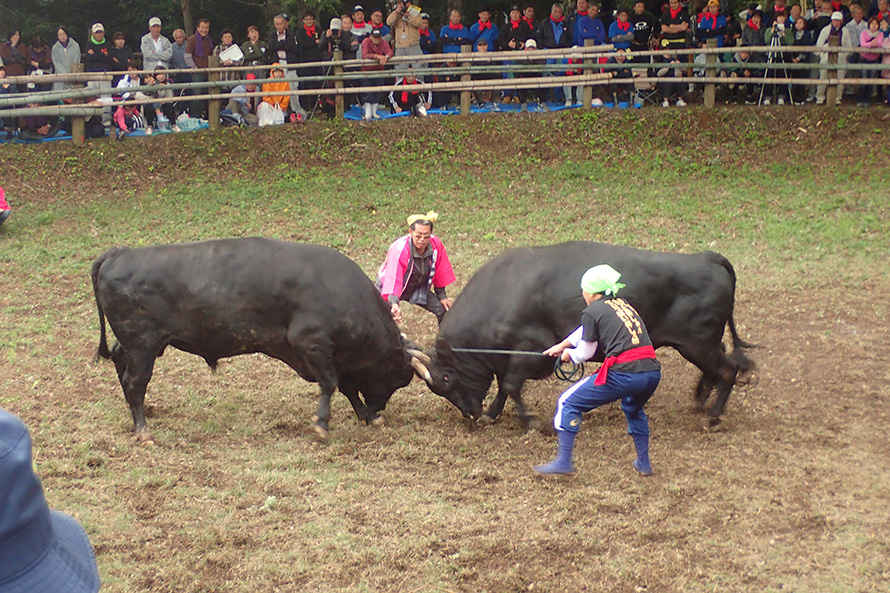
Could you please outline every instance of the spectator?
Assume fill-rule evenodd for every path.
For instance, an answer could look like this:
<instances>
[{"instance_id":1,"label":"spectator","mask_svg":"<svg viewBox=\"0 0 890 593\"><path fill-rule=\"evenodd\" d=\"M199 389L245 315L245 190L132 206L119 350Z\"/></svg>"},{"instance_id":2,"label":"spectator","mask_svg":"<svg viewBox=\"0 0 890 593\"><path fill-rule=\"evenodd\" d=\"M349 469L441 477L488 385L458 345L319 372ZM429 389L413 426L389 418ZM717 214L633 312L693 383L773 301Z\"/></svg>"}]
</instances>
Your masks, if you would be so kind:
<instances>
[{"instance_id":1,"label":"spectator","mask_svg":"<svg viewBox=\"0 0 890 593\"><path fill-rule=\"evenodd\" d=\"M110 70L114 72L126 72L128 68L128 64L134 57L133 49L126 45L126 36L121 32L115 32L112 37L112 47L109 48L108 53L112 66ZM117 75L112 79L112 84L116 86L122 75Z\"/></svg>"},{"instance_id":2,"label":"spectator","mask_svg":"<svg viewBox=\"0 0 890 593\"><path fill-rule=\"evenodd\" d=\"M232 114L240 116L241 120L249 125L255 126L259 123L256 115L258 97L233 97L228 100L226 107ZM231 89L231 94L253 93L258 90L255 83L256 77L255 73L250 72L245 75L245 83L238 85Z\"/></svg>"},{"instance_id":3,"label":"spectator","mask_svg":"<svg viewBox=\"0 0 890 593\"><path fill-rule=\"evenodd\" d=\"M669 0L669 4L662 13L660 21L661 41L662 47L668 50L685 49L687 46L687 33L690 27L690 19L688 13L682 6L679 0Z\"/></svg>"},{"instance_id":4,"label":"spectator","mask_svg":"<svg viewBox=\"0 0 890 593\"><path fill-rule=\"evenodd\" d=\"M441 40L443 53L460 53L462 45L471 43L469 30L461 23L461 15L460 11L455 9L449 13L449 23L441 28L439 36Z\"/></svg>"},{"instance_id":5,"label":"spectator","mask_svg":"<svg viewBox=\"0 0 890 593\"><path fill-rule=\"evenodd\" d=\"M473 44L473 49L475 52L480 39L486 40L489 51L496 51L497 47L498 27L491 22L491 12L488 6L483 5L478 12L478 22L472 25L469 32L470 38Z\"/></svg>"},{"instance_id":6,"label":"spectator","mask_svg":"<svg viewBox=\"0 0 890 593\"><path fill-rule=\"evenodd\" d=\"M725 14L727 23L726 24L726 32L724 42L724 47L735 47L741 44L741 39L743 31L742 26L734 15L730 13Z\"/></svg>"},{"instance_id":7,"label":"spectator","mask_svg":"<svg viewBox=\"0 0 890 593\"><path fill-rule=\"evenodd\" d=\"M419 29L420 39L420 46L424 55L438 53L438 39L435 33L430 28L430 14L423 12L421 15L421 24ZM424 62L422 67L426 67L428 63Z\"/></svg>"},{"instance_id":8,"label":"spectator","mask_svg":"<svg viewBox=\"0 0 890 593\"><path fill-rule=\"evenodd\" d=\"M802 17L798 17L794 22L794 41L793 45L800 46L813 46L813 37L811 32L808 27L808 23L806 19ZM801 104L808 100L808 92L809 88L807 85L795 84L793 87L794 101ZM805 64L813 62L813 55L808 50L791 56L791 62L797 64ZM800 78L813 77L811 72L807 70L795 70L795 77Z\"/></svg>"},{"instance_id":9,"label":"spectator","mask_svg":"<svg viewBox=\"0 0 890 593\"><path fill-rule=\"evenodd\" d=\"M18 92L17 86L6 81L7 77L7 71L5 66L0 65L0 99L5 95L10 95ZM16 127L11 119L7 120L0 118L0 133L5 133L5 138L8 139L12 138L15 132Z\"/></svg>"},{"instance_id":10,"label":"spectator","mask_svg":"<svg viewBox=\"0 0 890 593\"><path fill-rule=\"evenodd\" d=\"M110 45L105 36L104 26L98 22L91 25L91 34L86 44L86 53L82 56L86 72L107 72L112 70L113 64L109 53ZM108 91L112 86L112 82L107 80L87 81L87 88L99 89L100 93L97 100L107 106L103 109L102 122L105 127L109 127L112 120L110 103L111 99L110 95L105 95L100 91Z\"/></svg>"},{"instance_id":11,"label":"spectator","mask_svg":"<svg viewBox=\"0 0 890 593\"><path fill-rule=\"evenodd\" d=\"M258 122L260 126L269 125L269 122L277 124L285 122L290 107L291 95L287 94L291 88L290 83L285 80L284 70L280 68L280 64L276 63L271 71L271 78L280 79L280 82L263 83L262 88L262 92L281 92L281 95L271 95L263 96L262 101L257 109ZM280 117L275 117L273 114L280 111Z\"/></svg>"},{"instance_id":12,"label":"spectator","mask_svg":"<svg viewBox=\"0 0 890 593\"><path fill-rule=\"evenodd\" d=\"M308 10L303 17L303 26L298 29L296 35L298 47L298 62L305 64L321 62L323 58L321 47L321 37L315 27L315 14ZM299 101L304 111L311 112L318 103L318 94L311 95L300 95ZM300 68L300 75L308 77L322 76L324 72L321 66L305 66ZM317 89L322 87L322 81L302 81L301 88L307 89Z\"/></svg>"},{"instance_id":13,"label":"spectator","mask_svg":"<svg viewBox=\"0 0 890 593\"><path fill-rule=\"evenodd\" d=\"M883 68L881 71L881 78L890 79L890 52L887 53L884 53L881 61ZM890 49L890 34L886 31L882 31L884 34L884 39L881 47L885 50ZM885 105L890 106L890 85L877 88L883 88L885 91L884 101Z\"/></svg>"},{"instance_id":14,"label":"spectator","mask_svg":"<svg viewBox=\"0 0 890 593\"><path fill-rule=\"evenodd\" d=\"M383 71L389 58L395 56L387 41L383 40L382 30L378 28L373 30L363 41L361 47L362 56L366 59L372 59L377 60L378 64L362 65L362 71L369 73L363 81L365 87L379 86L383 83L382 79L373 77L374 73ZM382 93L376 91L362 93L363 111L363 119L368 120L381 118L376 112L382 97Z\"/></svg>"},{"instance_id":15,"label":"spectator","mask_svg":"<svg viewBox=\"0 0 890 593\"><path fill-rule=\"evenodd\" d=\"M5 67L8 76L24 76L29 69L28 58L30 53L26 45L21 40L20 30L16 29L12 29L8 33L7 41L0 44L0 59Z\"/></svg>"},{"instance_id":16,"label":"spectator","mask_svg":"<svg viewBox=\"0 0 890 593\"><path fill-rule=\"evenodd\" d=\"M50 117L42 115L19 116L19 137L24 140L35 141L39 141L54 137L61 127L57 117ZM26 105L31 108L41 107L41 103L33 102Z\"/></svg>"},{"instance_id":17,"label":"spectator","mask_svg":"<svg viewBox=\"0 0 890 593\"><path fill-rule=\"evenodd\" d=\"M185 53L187 45L187 38L183 29L175 29L172 34L173 38L171 63L172 69L181 71L172 75L173 80L177 83L184 83L191 82L192 78L190 72L183 72L180 70L186 70L190 68L185 59ZM186 89L176 91L176 96L187 96L191 93ZM178 101L174 106L179 113L187 109Z\"/></svg>"},{"instance_id":18,"label":"spectator","mask_svg":"<svg viewBox=\"0 0 890 593\"><path fill-rule=\"evenodd\" d=\"M593 2L587 6L587 14L579 17L577 29L580 37L575 40L575 44L581 46L585 46L588 39L592 40L594 45L601 45L605 43L606 39L606 30L599 16L600 6L598 2ZM594 86L594 95L592 104L595 106L603 106L603 100L599 95L605 95L605 86ZM566 106L570 106L572 97L571 87L565 86L564 91L566 102ZM580 103L582 99L581 92L581 86L575 87L576 102Z\"/></svg>"},{"instance_id":19,"label":"spectator","mask_svg":"<svg viewBox=\"0 0 890 593\"><path fill-rule=\"evenodd\" d=\"M52 52L50 47L45 43L40 35L36 35L32 37L29 60L29 74L34 75L53 74ZM44 92L49 90L53 87L51 83L34 85L34 83L29 83L29 88L35 88L39 92Z\"/></svg>"},{"instance_id":20,"label":"spectator","mask_svg":"<svg viewBox=\"0 0 890 593\"><path fill-rule=\"evenodd\" d=\"M7 202L5 197L5 193L4 189L0 186L0 227L8 219L11 214L11 209ZM3 76L0 76L1 79L5 74L5 68L0 65L0 69L2 69Z\"/></svg>"},{"instance_id":21,"label":"spectator","mask_svg":"<svg viewBox=\"0 0 890 593\"><path fill-rule=\"evenodd\" d=\"M424 55L420 43L420 34L419 30L422 23L421 11L419 7L412 4L410 0L398 0L396 8L389 15L386 20L387 25L391 28L394 33L395 57L414 57ZM420 63L410 63L413 68L426 68L426 62ZM399 64L396 69L404 69L409 64Z\"/></svg>"},{"instance_id":22,"label":"spectator","mask_svg":"<svg viewBox=\"0 0 890 593\"><path fill-rule=\"evenodd\" d=\"M1 589L5 592L35 592L96 593L100 587L100 578L92 548L86 533L77 521L69 515L49 509L40 479L36 476L30 435L21 420L5 410L0 410L0 540L4 545ZM0 208L5 205L0 188Z\"/></svg>"},{"instance_id":23,"label":"spectator","mask_svg":"<svg viewBox=\"0 0 890 593\"><path fill-rule=\"evenodd\" d=\"M116 139L120 139L129 133L133 132L138 128L145 128L145 122L139 105L118 105L114 113L113 119L116 126L114 130L116 134ZM129 60L127 73L121 78L117 85L117 89L123 91L120 98L126 101L135 97L135 94L126 89L140 85L137 73L139 69L138 64L133 60Z\"/></svg>"},{"instance_id":24,"label":"spectator","mask_svg":"<svg viewBox=\"0 0 890 593\"><path fill-rule=\"evenodd\" d=\"M354 40L352 35L348 30L344 30L344 22L351 28L351 21L347 14L347 19L339 18L335 18L331 20L330 26L321 39L321 50L325 59L333 59L333 50L338 49L343 53L343 60L354 59L355 50L353 44Z\"/></svg>"},{"instance_id":25,"label":"spectator","mask_svg":"<svg viewBox=\"0 0 890 593\"><path fill-rule=\"evenodd\" d=\"M850 8L851 18L844 26L848 37L853 47L859 47L862 33L868 30L868 21L864 18L864 10L860 4L852 4ZM860 54L856 53L851 53L847 55L847 64L856 64L860 63ZM851 94L862 90L862 85L856 85L856 88L848 87L847 92ZM861 77L862 71L855 71L850 75L854 77Z\"/></svg>"},{"instance_id":26,"label":"spectator","mask_svg":"<svg viewBox=\"0 0 890 593\"><path fill-rule=\"evenodd\" d=\"M173 53L173 49L171 41L161 34L162 23L160 18L156 17L152 17L149 21L149 32L142 37L140 44L140 49L143 56L143 69L154 71L159 65L166 69L170 67L170 63Z\"/></svg>"},{"instance_id":27,"label":"spectator","mask_svg":"<svg viewBox=\"0 0 890 593\"><path fill-rule=\"evenodd\" d=\"M209 57L213 54L214 44L210 35L210 20L202 18L198 22L195 33L187 39L184 55L185 60L190 69L205 69L209 67ZM207 101L192 101L189 107L189 115L194 118L207 118ZM191 76L192 82L207 82L207 76L205 72L192 72ZM190 95L201 95L207 92L207 88L196 88L191 90Z\"/></svg>"},{"instance_id":28,"label":"spectator","mask_svg":"<svg viewBox=\"0 0 890 593\"><path fill-rule=\"evenodd\" d=\"M267 45L267 49L269 58L280 64L293 64L297 62L297 44L295 36L289 30L289 23L286 15L281 14L274 16L273 21L274 29L270 34Z\"/></svg>"},{"instance_id":29,"label":"spectator","mask_svg":"<svg viewBox=\"0 0 890 593\"><path fill-rule=\"evenodd\" d=\"M248 40L243 43L241 47L243 55L243 65L248 66L258 66L264 64L266 60L267 45L266 42L261 40L259 29L254 25L250 25L247 29L247 34ZM264 73L259 69L251 72L255 75Z\"/></svg>"},{"instance_id":30,"label":"spectator","mask_svg":"<svg viewBox=\"0 0 890 593\"><path fill-rule=\"evenodd\" d=\"M788 10L788 21L787 25L793 28L797 20L804 18L800 4L793 4Z\"/></svg>"},{"instance_id":31,"label":"spectator","mask_svg":"<svg viewBox=\"0 0 890 593\"><path fill-rule=\"evenodd\" d=\"M696 38L702 45L706 45L708 40L713 39L717 39L717 47L723 47L727 26L726 17L720 13L719 0L709 0L705 9L699 16L696 31Z\"/></svg>"},{"instance_id":32,"label":"spectator","mask_svg":"<svg viewBox=\"0 0 890 593\"><path fill-rule=\"evenodd\" d=\"M65 27L59 27L57 30L57 41L54 45L51 53L55 74L67 74L71 73L72 66L81 62L81 49L77 41L70 37ZM64 90L72 88L72 84L68 82L57 82L53 84L53 90Z\"/></svg>"},{"instance_id":33,"label":"spectator","mask_svg":"<svg viewBox=\"0 0 890 593\"><path fill-rule=\"evenodd\" d=\"M841 11L837 11L832 14L831 23L820 32L816 42L816 47L828 47L830 38L840 39L838 45L844 47L853 47L853 43L844 27L844 16ZM816 89L816 103L821 105L825 102L826 88L823 84ZM838 85L836 103L841 105L844 89L844 85ZM840 66L846 63L847 53L837 53L837 62ZM829 53L820 53L820 60L822 64L829 64ZM826 79L830 76L828 69L821 69L820 74L820 79ZM844 70L838 70L835 75L839 79L844 79Z\"/></svg>"},{"instance_id":34,"label":"spectator","mask_svg":"<svg viewBox=\"0 0 890 593\"><path fill-rule=\"evenodd\" d=\"M537 44L540 40L540 23L535 18L535 6L529 2L523 9L523 19L529 27L531 34L531 38L535 39Z\"/></svg>"},{"instance_id":35,"label":"spectator","mask_svg":"<svg viewBox=\"0 0 890 593\"><path fill-rule=\"evenodd\" d=\"M410 90L407 89L398 91L391 91L388 97L393 113L401 113L408 110L412 115L426 117L428 109L432 107L432 91L428 91ZM403 77L398 78L395 85L414 85L418 82L414 74L413 68L409 68Z\"/></svg>"},{"instance_id":36,"label":"spectator","mask_svg":"<svg viewBox=\"0 0 890 593\"><path fill-rule=\"evenodd\" d=\"M156 122L159 122L162 116L168 121L173 132L181 131L177 124L175 108L172 102L160 102L144 106L144 116L146 127L145 131L146 135L152 135ZM164 66L158 66L153 73L146 74L143 80L143 85L155 85L163 87L153 91L137 91L135 97L140 100L157 99L168 99L173 97L173 92L168 88L162 88L170 83Z\"/></svg>"},{"instance_id":37,"label":"spectator","mask_svg":"<svg viewBox=\"0 0 890 593\"><path fill-rule=\"evenodd\" d=\"M543 22L540 27L540 36L543 49L571 48L573 44L572 33L565 20L563 4L557 2L552 5L549 19ZM572 97L572 88L576 89L580 95L580 87L567 84L563 86L564 101L571 105ZM565 59L551 59L546 60L546 64L568 63ZM560 73L549 70L544 73L545 76L558 76ZM547 94L555 101L555 89L551 89ZM586 18L581 16L582 20ZM580 103L580 96L578 98Z\"/></svg>"},{"instance_id":38,"label":"spectator","mask_svg":"<svg viewBox=\"0 0 890 593\"><path fill-rule=\"evenodd\" d=\"M784 14L786 17L786 21L789 14L789 10L786 5L786 0L774 0L774 4L773 8L764 11L762 17L762 26L765 30L771 27L775 21L777 14Z\"/></svg>"},{"instance_id":39,"label":"spectator","mask_svg":"<svg viewBox=\"0 0 890 593\"><path fill-rule=\"evenodd\" d=\"M631 44L631 51L644 51L649 49L649 41L652 35L655 24L655 18L651 13L646 10L646 6L644 0L635 0L633 4L633 12L629 16L628 20L632 25L634 34L634 38Z\"/></svg>"},{"instance_id":40,"label":"spectator","mask_svg":"<svg viewBox=\"0 0 890 593\"><path fill-rule=\"evenodd\" d=\"M661 78L674 77L682 77L683 63L677 54L667 51L655 57L661 63L661 67L656 69L656 76ZM682 96L682 83L678 82L672 82L666 81L657 83L663 98L662 106L666 108L670 106L670 101L674 100L677 107L683 107L687 105Z\"/></svg>"},{"instance_id":41,"label":"spectator","mask_svg":"<svg viewBox=\"0 0 890 593\"><path fill-rule=\"evenodd\" d=\"M634 38L634 34L631 28L631 24L629 21L629 11L625 8L619 8L616 15L616 20L610 25L608 33L609 42L617 49L628 50ZM719 0L712 0L711 1L716 2Z\"/></svg>"},{"instance_id":42,"label":"spectator","mask_svg":"<svg viewBox=\"0 0 890 593\"><path fill-rule=\"evenodd\" d=\"M854 2L849 7L840 0L829 0L830 8L831 12L841 12L843 16L843 23L846 24L852 19L851 6L857 5L861 6L860 2ZM825 8L823 2L823 9Z\"/></svg>"},{"instance_id":43,"label":"spectator","mask_svg":"<svg viewBox=\"0 0 890 593\"><path fill-rule=\"evenodd\" d=\"M785 25L787 18L784 10L775 13L775 21L771 27L765 31L764 44L771 46L792 46L794 42L794 32ZM763 101L764 105L769 105L771 101L775 101L779 105L784 105L786 95L788 100L792 101L789 91L788 84L777 85L769 83L766 87L766 96ZM774 64L779 64L778 68L767 70L767 77L788 78L788 74L784 66L787 58L786 53L772 50L768 59Z\"/></svg>"},{"instance_id":44,"label":"spectator","mask_svg":"<svg viewBox=\"0 0 890 593\"><path fill-rule=\"evenodd\" d=\"M545 100L548 92L538 88L526 88L520 90L521 110L526 112L530 100L536 106L540 106L540 103ZM538 50L537 43L534 39L528 39L525 44L524 52L534 52ZM532 78L541 77L541 71L525 71L519 75L519 78ZM547 62L545 60L529 60L525 62L526 66L536 65L540 66Z\"/></svg>"},{"instance_id":45,"label":"spectator","mask_svg":"<svg viewBox=\"0 0 890 593\"><path fill-rule=\"evenodd\" d=\"M607 64L613 64L618 67L608 70L612 77L613 82L608 85L609 90L615 104L620 107L628 107L634 92L633 75L631 69L627 63L626 49L617 49L615 55L608 59Z\"/></svg>"},{"instance_id":46,"label":"spectator","mask_svg":"<svg viewBox=\"0 0 890 593\"><path fill-rule=\"evenodd\" d=\"M232 47L237 45L234 40L233 34L230 29L223 29L220 33L220 43L213 50L213 55L220 58L220 67L240 67L243 63L243 51L242 58L236 59L227 59L223 60L221 56L224 52ZM219 79L223 81L234 81L242 79L240 71L224 71L219 74Z\"/></svg>"},{"instance_id":47,"label":"spectator","mask_svg":"<svg viewBox=\"0 0 890 593\"><path fill-rule=\"evenodd\" d=\"M392 37L391 28L384 23L383 12L380 8L373 8L370 14L370 26L372 31L376 29L380 30L381 32L382 39L391 45Z\"/></svg>"},{"instance_id":48,"label":"spectator","mask_svg":"<svg viewBox=\"0 0 890 593\"><path fill-rule=\"evenodd\" d=\"M359 46L357 57L361 59L361 45L364 40L371 32L372 28L370 22L365 21L365 16L363 6L359 5L356 5L353 10L353 26L352 33L355 36Z\"/></svg>"},{"instance_id":49,"label":"spectator","mask_svg":"<svg viewBox=\"0 0 890 593\"><path fill-rule=\"evenodd\" d=\"M116 88L121 99L126 101L133 98L132 94L128 89L139 85L139 79L136 73L139 69L138 63L131 59L128 63L126 74L121 77L116 86Z\"/></svg>"},{"instance_id":50,"label":"spectator","mask_svg":"<svg viewBox=\"0 0 890 593\"><path fill-rule=\"evenodd\" d=\"M886 21L890 24L890 2L887 0L878 0L874 5L875 11L870 15L879 19L879 25L881 21ZM872 13L871 9L869 12Z\"/></svg>"},{"instance_id":51,"label":"spectator","mask_svg":"<svg viewBox=\"0 0 890 593\"><path fill-rule=\"evenodd\" d=\"M389 246L385 260L379 269L376 284L381 295L390 305L393 318L397 322L401 321L400 301L406 301L419 306L434 314L440 323L453 301L447 297L446 287L456 281L444 244L432 232L439 215L432 211L424 215L416 214L408 217L408 233L395 241Z\"/></svg>"},{"instance_id":52,"label":"spectator","mask_svg":"<svg viewBox=\"0 0 890 593\"><path fill-rule=\"evenodd\" d=\"M578 41L581 37L579 28L581 19L585 17L589 16L590 6L590 2L587 0L576 0L576 11L566 19L566 24L567 28L571 33L571 37L575 45L584 45ZM597 4L597 0L593 1ZM543 41L541 38L539 41Z\"/></svg>"},{"instance_id":53,"label":"spectator","mask_svg":"<svg viewBox=\"0 0 890 593\"><path fill-rule=\"evenodd\" d=\"M819 11L815 13L810 22L814 37L817 38L821 31L827 26L831 24L831 18L834 11L833 9L831 0L822 0ZM818 4L820 0L814 0Z\"/></svg>"},{"instance_id":54,"label":"spectator","mask_svg":"<svg viewBox=\"0 0 890 593\"><path fill-rule=\"evenodd\" d=\"M884 34L879 30L880 22L877 17L872 17L868 23L868 29L862 32L860 39L860 47L867 48L882 48L884 40ZM871 95L875 89L874 85L861 85L858 97L858 103L860 107L868 107L870 103ZM861 56L861 63L867 65L872 66L880 64L881 54L875 53L863 53ZM878 70L863 70L861 73L862 78L874 78L878 75Z\"/></svg>"},{"instance_id":55,"label":"spectator","mask_svg":"<svg viewBox=\"0 0 890 593\"><path fill-rule=\"evenodd\" d=\"M531 31L526 22L522 20L522 13L518 5L513 5L509 12L509 20L500 30L498 36L498 46L503 51L524 51L527 39L531 38ZM519 101L519 93L514 89L509 89L504 91L504 104L510 103L513 99L517 104ZM504 72L503 78L508 79L513 78L513 73ZM503 63L510 66L516 62L512 60L508 60Z\"/></svg>"},{"instance_id":56,"label":"spectator","mask_svg":"<svg viewBox=\"0 0 890 593\"><path fill-rule=\"evenodd\" d=\"M355 59L359 48L359 43L358 39L354 34L354 22L352 16L345 13L341 15L342 30L340 31L344 41L344 59ZM348 50L346 45L346 44L348 44Z\"/></svg>"},{"instance_id":57,"label":"spectator","mask_svg":"<svg viewBox=\"0 0 890 593\"><path fill-rule=\"evenodd\" d=\"M477 103L484 106L493 104L495 97L499 96L500 91L492 89L484 89L475 92L475 98ZM472 75L472 80L491 80L501 78L500 75L493 73L486 73L482 74L476 74ZM485 53L489 51L489 46L488 42L484 37L477 41L476 53ZM452 62L448 67L453 67L457 66L457 62ZM455 80L460 80L460 76L455 76Z\"/></svg>"},{"instance_id":58,"label":"spectator","mask_svg":"<svg viewBox=\"0 0 890 593\"><path fill-rule=\"evenodd\" d=\"M730 88L732 95L732 100L736 102L743 102L748 105L752 105L757 102L753 100L756 90L756 85L749 82L739 83L735 83L733 79L740 78L750 78L756 76L756 71L747 65L751 60L751 54L746 51L734 52L732 62L736 66L730 73Z\"/></svg>"}]
</instances>

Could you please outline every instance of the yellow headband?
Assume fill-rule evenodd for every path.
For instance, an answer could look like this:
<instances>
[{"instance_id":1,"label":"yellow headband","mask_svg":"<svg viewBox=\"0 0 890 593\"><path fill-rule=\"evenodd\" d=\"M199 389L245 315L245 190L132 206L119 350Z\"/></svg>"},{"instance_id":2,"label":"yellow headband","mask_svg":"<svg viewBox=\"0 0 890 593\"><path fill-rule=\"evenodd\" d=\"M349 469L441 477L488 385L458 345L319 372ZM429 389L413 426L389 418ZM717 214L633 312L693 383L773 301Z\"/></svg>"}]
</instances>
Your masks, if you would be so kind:
<instances>
[{"instance_id":1,"label":"yellow headband","mask_svg":"<svg viewBox=\"0 0 890 593\"><path fill-rule=\"evenodd\" d=\"M424 215L420 214L415 214L411 215L407 218L407 222L409 227L418 221L428 221L434 225L437 221L438 217L438 213L434 211L430 211Z\"/></svg>"}]
</instances>

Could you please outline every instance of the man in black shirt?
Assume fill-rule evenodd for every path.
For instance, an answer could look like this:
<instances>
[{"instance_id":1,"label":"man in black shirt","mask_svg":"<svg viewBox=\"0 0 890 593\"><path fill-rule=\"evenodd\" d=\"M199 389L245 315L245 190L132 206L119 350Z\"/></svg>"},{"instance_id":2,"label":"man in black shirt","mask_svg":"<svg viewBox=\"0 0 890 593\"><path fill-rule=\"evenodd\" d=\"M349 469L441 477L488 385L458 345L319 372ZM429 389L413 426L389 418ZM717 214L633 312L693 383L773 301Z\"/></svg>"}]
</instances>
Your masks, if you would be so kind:
<instances>
[{"instance_id":1,"label":"man in black shirt","mask_svg":"<svg viewBox=\"0 0 890 593\"><path fill-rule=\"evenodd\" d=\"M573 474L572 455L575 437L580 428L583 413L620 399L628 424L628 432L633 438L637 453L633 466L641 475L651 475L652 469L648 456L649 440L648 420L643 408L655 390L660 380L660 366L646 328L640 316L627 302L615 295L625 285L618 282L621 274L608 265L599 265L588 270L581 278L582 295L588 305L582 314L581 326L563 341L543 351L548 355L577 363L592 359L598 350L605 359L598 374L589 376L575 384L560 396L553 422L559 439L559 450L556 458L548 464L535 467L536 471L543 474Z\"/></svg>"},{"instance_id":2,"label":"man in black shirt","mask_svg":"<svg viewBox=\"0 0 890 593\"><path fill-rule=\"evenodd\" d=\"M632 25L634 36L630 49L633 51L645 51L649 49L649 40L652 35L655 22L655 17L647 11L643 0L636 0L633 5L633 9L628 20Z\"/></svg>"}]
</instances>

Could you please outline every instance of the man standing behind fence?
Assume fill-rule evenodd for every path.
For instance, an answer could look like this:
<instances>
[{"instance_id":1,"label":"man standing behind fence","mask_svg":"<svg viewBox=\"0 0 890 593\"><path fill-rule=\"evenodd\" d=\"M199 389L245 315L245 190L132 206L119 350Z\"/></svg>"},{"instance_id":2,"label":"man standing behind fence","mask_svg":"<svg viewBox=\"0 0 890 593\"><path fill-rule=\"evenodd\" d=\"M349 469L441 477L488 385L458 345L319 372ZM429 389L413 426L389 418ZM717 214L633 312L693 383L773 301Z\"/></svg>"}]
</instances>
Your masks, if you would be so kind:
<instances>
[{"instance_id":1,"label":"man standing behind fence","mask_svg":"<svg viewBox=\"0 0 890 593\"><path fill-rule=\"evenodd\" d=\"M817 39L816 46L821 47L828 47L832 38L837 39L836 46L853 47L852 41L844 27L844 16L842 12L836 11L832 14L830 24L822 29ZM816 103L821 105L826 101L826 85L819 85L816 91ZM837 56L837 65L842 68L846 63L847 54L840 52ZM836 104L841 105L844 87L840 84L837 89L837 95ZM823 51L820 55L820 63L829 64L829 53ZM829 70L821 68L819 78L823 80L829 78ZM844 70L838 70L835 75L839 80L844 78Z\"/></svg>"},{"instance_id":2,"label":"man standing behind fence","mask_svg":"<svg viewBox=\"0 0 890 593\"><path fill-rule=\"evenodd\" d=\"M420 46L420 34L419 30L422 23L421 11L419 7L411 4L410 0L399 0L396 9L387 16L386 23L391 29L394 36L395 57L408 56L422 56L423 52ZM398 64L397 69L403 70L408 67L419 68L426 68L426 63L412 63Z\"/></svg>"},{"instance_id":3,"label":"man standing behind fence","mask_svg":"<svg viewBox=\"0 0 890 593\"><path fill-rule=\"evenodd\" d=\"M110 45L105 36L104 26L100 23L94 23L91 28L91 35L85 45L86 51L83 60L86 72L106 72L112 69L112 62L109 53ZM87 88L111 89L111 80L87 81ZM109 105L103 110L102 121L104 127L109 128L111 124L111 109ZM108 104L111 100L110 94L98 96L100 102Z\"/></svg>"},{"instance_id":4,"label":"man standing behind fence","mask_svg":"<svg viewBox=\"0 0 890 593\"><path fill-rule=\"evenodd\" d=\"M143 57L143 69L153 71L159 66L166 68L170 68L170 63L173 53L172 43L166 37L161 35L161 19L157 17L152 17L149 21L149 32L142 37L140 46Z\"/></svg>"},{"instance_id":5,"label":"man standing behind fence","mask_svg":"<svg viewBox=\"0 0 890 593\"><path fill-rule=\"evenodd\" d=\"M189 67L195 69L199 68L204 69L209 67L209 58L213 53L214 44L210 36L210 21L206 19L199 19L195 34L187 39L184 57ZM189 108L189 116L207 119L207 101L193 101ZM192 76L192 82L202 82L207 81L207 74L203 72L194 72ZM190 94L195 95L206 94L207 87L194 88Z\"/></svg>"}]
</instances>

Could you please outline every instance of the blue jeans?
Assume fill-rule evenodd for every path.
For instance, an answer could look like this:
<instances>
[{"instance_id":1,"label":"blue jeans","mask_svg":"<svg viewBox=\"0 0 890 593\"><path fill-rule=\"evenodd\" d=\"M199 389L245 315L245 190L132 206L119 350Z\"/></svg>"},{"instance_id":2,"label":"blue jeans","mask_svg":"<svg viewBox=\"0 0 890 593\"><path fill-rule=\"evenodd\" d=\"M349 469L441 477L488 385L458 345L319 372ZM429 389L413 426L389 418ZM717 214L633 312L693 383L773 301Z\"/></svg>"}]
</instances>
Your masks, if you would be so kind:
<instances>
[{"instance_id":1,"label":"blue jeans","mask_svg":"<svg viewBox=\"0 0 890 593\"><path fill-rule=\"evenodd\" d=\"M579 432L583 413L620 399L628 424L628 434L649 435L648 419L643 408L654 392L660 380L660 369L650 371L634 373L623 373L609 370L605 385L595 385L595 375L590 376L573 385L560 396L554 418L554 426L558 431Z\"/></svg>"}]
</instances>

